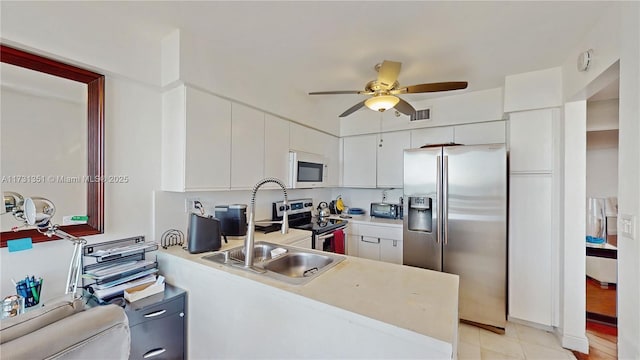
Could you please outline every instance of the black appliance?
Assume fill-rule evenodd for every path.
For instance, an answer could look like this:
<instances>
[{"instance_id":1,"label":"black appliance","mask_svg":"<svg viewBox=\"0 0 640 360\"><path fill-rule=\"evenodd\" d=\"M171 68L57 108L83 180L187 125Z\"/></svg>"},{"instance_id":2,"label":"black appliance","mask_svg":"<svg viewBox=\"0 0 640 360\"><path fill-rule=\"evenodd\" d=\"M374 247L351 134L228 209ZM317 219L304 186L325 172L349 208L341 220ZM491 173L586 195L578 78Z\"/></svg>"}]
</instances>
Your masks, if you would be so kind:
<instances>
[{"instance_id":1,"label":"black appliance","mask_svg":"<svg viewBox=\"0 0 640 360\"><path fill-rule=\"evenodd\" d=\"M247 205L243 204L234 204L230 205L216 205L214 209L215 217L221 221L221 233L226 236L239 237L245 236L247 231L247 217L246 215Z\"/></svg>"},{"instance_id":2,"label":"black appliance","mask_svg":"<svg viewBox=\"0 0 640 360\"><path fill-rule=\"evenodd\" d=\"M346 220L337 219L313 217L312 212L313 206L312 199L305 199L289 200L289 210L288 212L290 228L312 231L312 245L313 249L331 252L335 252L334 233L341 230L344 234L344 230L348 223ZM281 221L283 216L284 206L282 201L272 203L272 221ZM266 232L280 231L281 224L271 224L266 226L260 226L256 225L256 230ZM344 235L343 239L347 238ZM345 248L344 244L341 245Z\"/></svg>"},{"instance_id":3,"label":"black appliance","mask_svg":"<svg viewBox=\"0 0 640 360\"><path fill-rule=\"evenodd\" d=\"M191 253L199 253L211 251L218 251L221 247L221 240L220 221L212 216L202 216L194 213L190 214L189 225L187 233L187 250ZM225 238L225 244L227 241L225 236Z\"/></svg>"}]
</instances>

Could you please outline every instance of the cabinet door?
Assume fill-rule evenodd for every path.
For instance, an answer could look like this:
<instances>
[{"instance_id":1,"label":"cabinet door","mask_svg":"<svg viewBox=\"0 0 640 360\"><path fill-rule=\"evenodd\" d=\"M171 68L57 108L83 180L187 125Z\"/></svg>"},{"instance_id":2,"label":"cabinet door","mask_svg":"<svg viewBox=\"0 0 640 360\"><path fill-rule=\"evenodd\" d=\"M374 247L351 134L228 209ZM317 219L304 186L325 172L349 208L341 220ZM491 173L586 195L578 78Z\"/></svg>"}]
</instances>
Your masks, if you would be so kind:
<instances>
[{"instance_id":1,"label":"cabinet door","mask_svg":"<svg viewBox=\"0 0 640 360\"><path fill-rule=\"evenodd\" d=\"M248 189L255 185L258 181L264 177L265 145L265 132L264 113L255 109L239 104L233 103L232 108L231 167L231 187L235 188Z\"/></svg>"},{"instance_id":2,"label":"cabinet door","mask_svg":"<svg viewBox=\"0 0 640 360\"><path fill-rule=\"evenodd\" d=\"M449 143L454 141L454 134L453 127L435 127L433 128L429 128L413 130L411 132L411 148L419 148L424 145L433 144L438 144Z\"/></svg>"},{"instance_id":3,"label":"cabinet door","mask_svg":"<svg viewBox=\"0 0 640 360\"><path fill-rule=\"evenodd\" d=\"M375 260L380 260L380 238L376 238L367 236L360 235L360 240L358 244L358 256L364 258Z\"/></svg>"},{"instance_id":4,"label":"cabinet door","mask_svg":"<svg viewBox=\"0 0 640 360\"><path fill-rule=\"evenodd\" d=\"M333 187L339 185L340 177L340 169L341 165L340 160L340 138L332 136L327 134L321 133L325 146L323 154L325 156L326 162L327 179L326 183L327 187Z\"/></svg>"},{"instance_id":5,"label":"cabinet door","mask_svg":"<svg viewBox=\"0 0 640 360\"><path fill-rule=\"evenodd\" d=\"M403 166L404 150L410 148L411 144L411 138L410 131L400 131L381 134L378 136L377 159L377 187L403 187Z\"/></svg>"},{"instance_id":6,"label":"cabinet door","mask_svg":"<svg viewBox=\"0 0 640 360\"><path fill-rule=\"evenodd\" d=\"M157 320L149 320L131 327L131 342L130 359L141 359L145 358L158 359L183 359L185 355L184 346L184 312L178 312Z\"/></svg>"},{"instance_id":7,"label":"cabinet door","mask_svg":"<svg viewBox=\"0 0 640 360\"><path fill-rule=\"evenodd\" d=\"M402 241L398 240L386 239L382 238L380 241L380 260L383 261L402 265L403 261L402 253L403 251L402 245Z\"/></svg>"},{"instance_id":8,"label":"cabinet door","mask_svg":"<svg viewBox=\"0 0 640 360\"><path fill-rule=\"evenodd\" d=\"M230 185L231 133L231 102L196 89L186 87L185 97L186 107L185 112L186 138L185 165L184 173L185 179L185 190L229 189Z\"/></svg>"},{"instance_id":9,"label":"cabinet door","mask_svg":"<svg viewBox=\"0 0 640 360\"><path fill-rule=\"evenodd\" d=\"M455 143L466 145L487 144L502 143L506 143L506 136L505 121L496 121L494 122L479 123L473 124L469 124L454 126L454 139Z\"/></svg>"},{"instance_id":10,"label":"cabinet door","mask_svg":"<svg viewBox=\"0 0 640 360\"><path fill-rule=\"evenodd\" d=\"M510 152L510 172L551 172L553 169L553 122L558 110L554 109L546 109L542 110L527 111L510 114L509 134Z\"/></svg>"},{"instance_id":11,"label":"cabinet door","mask_svg":"<svg viewBox=\"0 0 640 360\"><path fill-rule=\"evenodd\" d=\"M376 157L377 135L363 135L344 138L343 152L343 187L351 187L376 188Z\"/></svg>"},{"instance_id":12,"label":"cabinet door","mask_svg":"<svg viewBox=\"0 0 640 360\"><path fill-rule=\"evenodd\" d=\"M550 326L552 322L553 301L552 284L552 177L548 175L510 175L509 240L509 315L516 318Z\"/></svg>"},{"instance_id":13,"label":"cabinet door","mask_svg":"<svg viewBox=\"0 0 640 360\"><path fill-rule=\"evenodd\" d=\"M266 114L265 117L265 152L264 163L265 169L264 176L277 178L283 181L285 185L290 186L288 178L289 168L289 121ZM276 184L266 184L264 188L277 188Z\"/></svg>"},{"instance_id":14,"label":"cabinet door","mask_svg":"<svg viewBox=\"0 0 640 360\"><path fill-rule=\"evenodd\" d=\"M325 143L323 142L325 134L321 132L295 123L291 123L290 128L290 149L324 155Z\"/></svg>"}]
</instances>

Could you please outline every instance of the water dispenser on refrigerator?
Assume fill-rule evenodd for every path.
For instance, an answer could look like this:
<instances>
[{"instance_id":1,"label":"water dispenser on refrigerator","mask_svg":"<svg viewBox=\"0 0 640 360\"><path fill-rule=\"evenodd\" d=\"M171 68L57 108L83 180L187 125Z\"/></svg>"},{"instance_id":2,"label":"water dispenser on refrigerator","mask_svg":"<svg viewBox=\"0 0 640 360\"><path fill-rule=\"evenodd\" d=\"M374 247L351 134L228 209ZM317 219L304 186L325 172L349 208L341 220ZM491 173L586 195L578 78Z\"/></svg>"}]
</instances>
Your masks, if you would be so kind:
<instances>
[{"instance_id":1,"label":"water dispenser on refrigerator","mask_svg":"<svg viewBox=\"0 0 640 360\"><path fill-rule=\"evenodd\" d=\"M408 197L408 230L415 231L432 232L432 199L429 197Z\"/></svg>"}]
</instances>

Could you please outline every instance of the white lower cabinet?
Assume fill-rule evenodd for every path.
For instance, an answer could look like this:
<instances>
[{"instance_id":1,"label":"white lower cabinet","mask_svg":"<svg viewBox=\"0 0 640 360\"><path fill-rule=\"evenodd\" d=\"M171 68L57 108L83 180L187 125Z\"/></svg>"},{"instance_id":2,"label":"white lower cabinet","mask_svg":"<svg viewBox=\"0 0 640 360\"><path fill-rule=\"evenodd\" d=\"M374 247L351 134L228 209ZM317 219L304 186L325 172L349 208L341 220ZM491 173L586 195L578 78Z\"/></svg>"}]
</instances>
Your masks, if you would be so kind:
<instances>
[{"instance_id":1,"label":"white lower cabinet","mask_svg":"<svg viewBox=\"0 0 640 360\"><path fill-rule=\"evenodd\" d=\"M350 231L353 232L349 235L350 243L357 243L357 256L364 258L399 264L403 263L402 252L402 228L396 226L374 225L369 225L359 224Z\"/></svg>"},{"instance_id":2,"label":"white lower cabinet","mask_svg":"<svg viewBox=\"0 0 640 360\"><path fill-rule=\"evenodd\" d=\"M400 240L386 239L382 238L380 244L380 260L386 262L398 264L402 264L403 260L402 253L403 255L402 241Z\"/></svg>"},{"instance_id":3,"label":"white lower cabinet","mask_svg":"<svg viewBox=\"0 0 640 360\"><path fill-rule=\"evenodd\" d=\"M358 251L359 257L375 260L380 260L380 238L365 236L361 235L359 236Z\"/></svg>"}]
</instances>

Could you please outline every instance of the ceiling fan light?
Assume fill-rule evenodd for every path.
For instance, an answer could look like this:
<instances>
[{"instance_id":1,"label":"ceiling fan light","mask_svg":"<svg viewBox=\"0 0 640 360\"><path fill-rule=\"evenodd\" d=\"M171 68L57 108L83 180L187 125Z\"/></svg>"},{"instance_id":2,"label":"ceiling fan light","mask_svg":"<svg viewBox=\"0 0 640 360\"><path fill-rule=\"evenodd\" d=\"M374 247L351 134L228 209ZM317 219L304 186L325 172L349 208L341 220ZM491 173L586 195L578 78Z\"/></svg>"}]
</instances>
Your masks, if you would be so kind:
<instances>
[{"instance_id":1,"label":"ceiling fan light","mask_svg":"<svg viewBox=\"0 0 640 360\"><path fill-rule=\"evenodd\" d=\"M391 95L381 95L375 96L370 98L365 101L365 105L372 110L382 112L386 110L394 107L399 102L399 98L395 96Z\"/></svg>"}]
</instances>

